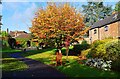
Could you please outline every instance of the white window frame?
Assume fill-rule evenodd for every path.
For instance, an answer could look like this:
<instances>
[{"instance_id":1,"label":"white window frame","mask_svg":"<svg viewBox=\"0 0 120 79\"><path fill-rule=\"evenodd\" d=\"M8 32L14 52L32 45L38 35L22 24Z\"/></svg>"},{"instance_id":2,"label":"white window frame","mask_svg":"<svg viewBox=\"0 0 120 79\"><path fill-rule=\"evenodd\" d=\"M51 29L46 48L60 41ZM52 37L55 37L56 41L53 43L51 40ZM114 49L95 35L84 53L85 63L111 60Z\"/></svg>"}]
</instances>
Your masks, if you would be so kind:
<instances>
[{"instance_id":1,"label":"white window frame","mask_svg":"<svg viewBox=\"0 0 120 79\"><path fill-rule=\"evenodd\" d=\"M95 28L94 30L94 34L97 34L97 30Z\"/></svg>"},{"instance_id":2,"label":"white window frame","mask_svg":"<svg viewBox=\"0 0 120 79\"><path fill-rule=\"evenodd\" d=\"M105 26L104 27L104 31L108 31L108 27L110 26L107 25Z\"/></svg>"}]
</instances>

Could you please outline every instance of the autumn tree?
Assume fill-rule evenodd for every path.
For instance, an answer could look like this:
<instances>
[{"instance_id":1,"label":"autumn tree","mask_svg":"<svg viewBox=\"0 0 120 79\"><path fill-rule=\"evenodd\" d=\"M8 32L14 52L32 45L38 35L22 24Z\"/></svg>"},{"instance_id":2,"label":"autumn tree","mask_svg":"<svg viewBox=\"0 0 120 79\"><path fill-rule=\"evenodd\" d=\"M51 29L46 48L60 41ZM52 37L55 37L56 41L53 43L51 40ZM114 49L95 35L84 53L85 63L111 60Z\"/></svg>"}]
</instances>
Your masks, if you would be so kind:
<instances>
[{"instance_id":1,"label":"autumn tree","mask_svg":"<svg viewBox=\"0 0 120 79\"><path fill-rule=\"evenodd\" d=\"M72 7L67 3L59 5L57 5L54 3L50 4L49 3L45 10L44 8L43 10L41 7L36 13L34 18L32 22L32 28L31 26L30 30L34 36L39 38L40 39L45 39L43 40L48 39L46 40L55 39L58 47L61 43L63 42L61 42L63 38L68 37L68 36L73 39L76 38L78 38L81 34L82 29L83 31L84 25L83 18L82 14L78 12L75 8Z\"/></svg>"}]
</instances>

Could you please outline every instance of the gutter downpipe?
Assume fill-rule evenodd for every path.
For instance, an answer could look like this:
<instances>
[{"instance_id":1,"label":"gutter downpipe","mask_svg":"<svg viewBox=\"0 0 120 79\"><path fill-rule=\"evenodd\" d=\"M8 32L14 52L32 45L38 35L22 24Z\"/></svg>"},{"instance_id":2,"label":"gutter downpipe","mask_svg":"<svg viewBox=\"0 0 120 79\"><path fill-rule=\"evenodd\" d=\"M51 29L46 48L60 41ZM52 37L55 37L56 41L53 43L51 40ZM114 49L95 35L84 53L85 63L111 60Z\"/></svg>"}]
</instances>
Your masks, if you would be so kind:
<instances>
[{"instance_id":1,"label":"gutter downpipe","mask_svg":"<svg viewBox=\"0 0 120 79\"><path fill-rule=\"evenodd\" d=\"M100 40L100 35L99 26L98 29L98 40Z\"/></svg>"}]
</instances>

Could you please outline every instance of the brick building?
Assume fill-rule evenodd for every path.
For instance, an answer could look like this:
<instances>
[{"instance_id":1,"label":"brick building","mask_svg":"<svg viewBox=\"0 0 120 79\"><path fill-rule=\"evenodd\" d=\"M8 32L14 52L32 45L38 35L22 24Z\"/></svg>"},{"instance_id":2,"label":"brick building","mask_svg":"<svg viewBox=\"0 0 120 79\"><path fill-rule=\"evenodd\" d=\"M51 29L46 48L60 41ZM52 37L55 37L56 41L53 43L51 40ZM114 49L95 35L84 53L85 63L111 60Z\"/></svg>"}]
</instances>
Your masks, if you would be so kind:
<instances>
[{"instance_id":1,"label":"brick building","mask_svg":"<svg viewBox=\"0 0 120 79\"><path fill-rule=\"evenodd\" d=\"M120 12L118 13L119 12L112 14L114 15L109 16L104 19L97 22L92 25L89 31L89 39L87 41L90 43L92 43L96 40L101 40L107 38L120 38Z\"/></svg>"},{"instance_id":2,"label":"brick building","mask_svg":"<svg viewBox=\"0 0 120 79\"><path fill-rule=\"evenodd\" d=\"M32 35L24 31L10 31L9 35L14 38L30 38L31 36Z\"/></svg>"}]
</instances>

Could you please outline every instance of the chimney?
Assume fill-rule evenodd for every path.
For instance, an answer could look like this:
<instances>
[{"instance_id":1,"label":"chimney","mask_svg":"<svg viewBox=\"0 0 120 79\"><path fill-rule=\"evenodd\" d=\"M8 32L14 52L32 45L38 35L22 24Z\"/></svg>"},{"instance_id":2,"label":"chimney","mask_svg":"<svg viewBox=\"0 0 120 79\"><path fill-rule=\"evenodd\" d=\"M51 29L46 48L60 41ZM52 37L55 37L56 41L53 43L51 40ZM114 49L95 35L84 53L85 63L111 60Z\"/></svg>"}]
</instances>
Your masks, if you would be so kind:
<instances>
[{"instance_id":1,"label":"chimney","mask_svg":"<svg viewBox=\"0 0 120 79\"><path fill-rule=\"evenodd\" d=\"M7 33L9 33L9 29L7 27Z\"/></svg>"},{"instance_id":2,"label":"chimney","mask_svg":"<svg viewBox=\"0 0 120 79\"><path fill-rule=\"evenodd\" d=\"M17 30L15 33L15 37L17 37Z\"/></svg>"}]
</instances>

